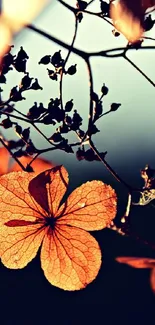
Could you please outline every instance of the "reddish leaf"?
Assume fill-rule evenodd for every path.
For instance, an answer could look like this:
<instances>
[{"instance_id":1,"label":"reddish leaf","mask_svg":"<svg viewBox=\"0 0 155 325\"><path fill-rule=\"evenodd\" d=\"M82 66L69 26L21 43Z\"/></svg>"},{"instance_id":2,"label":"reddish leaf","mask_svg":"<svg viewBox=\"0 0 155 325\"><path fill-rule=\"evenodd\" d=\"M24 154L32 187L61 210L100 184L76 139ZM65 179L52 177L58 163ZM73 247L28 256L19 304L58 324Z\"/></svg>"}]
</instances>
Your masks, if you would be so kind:
<instances>
[{"instance_id":1,"label":"reddish leaf","mask_svg":"<svg viewBox=\"0 0 155 325\"><path fill-rule=\"evenodd\" d=\"M51 215L55 215L57 211L61 201L66 191L68 183L68 174L66 170L63 166L57 166L52 169L53 170L46 171L38 175L38 177L33 178L29 185L29 191L33 198L35 198L36 202L46 211L50 210L51 214Z\"/></svg>"},{"instance_id":2,"label":"reddish leaf","mask_svg":"<svg viewBox=\"0 0 155 325\"><path fill-rule=\"evenodd\" d=\"M84 287L96 278L100 268L101 262L101 252L97 242L92 236L83 229L89 229L93 230L105 228L115 216L116 210L116 195L113 189L99 181L88 182L77 189L71 194L65 204L59 208L60 203L66 190L68 182L68 174L63 166L57 166L40 174L20 172L7 174L0 178L0 209L1 213L0 242L0 252L3 264L10 268L22 268L34 258L41 243L43 241L41 252L41 265L46 277L50 283L65 290L78 290Z\"/></svg>"},{"instance_id":3,"label":"reddish leaf","mask_svg":"<svg viewBox=\"0 0 155 325\"><path fill-rule=\"evenodd\" d=\"M9 227L18 227L21 226L19 227L24 226L31 225L35 223L34 221L30 221L20 220L9 220L11 221L7 221L4 225L5 225Z\"/></svg>"}]
</instances>

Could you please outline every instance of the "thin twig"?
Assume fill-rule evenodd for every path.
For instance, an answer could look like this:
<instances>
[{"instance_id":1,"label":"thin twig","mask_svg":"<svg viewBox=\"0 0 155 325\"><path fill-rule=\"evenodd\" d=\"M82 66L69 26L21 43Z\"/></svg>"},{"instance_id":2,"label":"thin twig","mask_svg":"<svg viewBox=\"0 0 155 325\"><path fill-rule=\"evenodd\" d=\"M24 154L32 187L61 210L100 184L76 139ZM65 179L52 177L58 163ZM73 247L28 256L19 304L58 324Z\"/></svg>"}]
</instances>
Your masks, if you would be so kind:
<instances>
[{"instance_id":1,"label":"thin twig","mask_svg":"<svg viewBox=\"0 0 155 325\"><path fill-rule=\"evenodd\" d=\"M132 187L121 178L112 168L106 161L106 160L101 157L99 152L94 145L92 140L90 138L89 140L89 144L91 148L98 157L100 160L105 166L118 182L122 183L130 192L132 189Z\"/></svg>"},{"instance_id":2,"label":"thin twig","mask_svg":"<svg viewBox=\"0 0 155 325\"><path fill-rule=\"evenodd\" d=\"M51 142L41 130L37 127L33 121L31 121L31 124L38 132L40 134L45 138L43 139L47 139L45 140L52 145L53 145Z\"/></svg>"},{"instance_id":3,"label":"thin twig","mask_svg":"<svg viewBox=\"0 0 155 325\"><path fill-rule=\"evenodd\" d=\"M131 64L143 77L152 85L155 87L155 83L140 69L136 64L125 55L123 56L125 60Z\"/></svg>"}]
</instances>

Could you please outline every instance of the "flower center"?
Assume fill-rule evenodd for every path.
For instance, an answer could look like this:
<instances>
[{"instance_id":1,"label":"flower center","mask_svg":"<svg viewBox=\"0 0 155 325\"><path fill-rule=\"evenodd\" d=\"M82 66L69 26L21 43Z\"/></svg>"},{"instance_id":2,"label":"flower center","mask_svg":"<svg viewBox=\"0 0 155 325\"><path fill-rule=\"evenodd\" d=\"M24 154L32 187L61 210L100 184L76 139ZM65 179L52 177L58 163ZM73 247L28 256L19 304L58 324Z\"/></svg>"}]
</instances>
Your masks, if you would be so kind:
<instances>
[{"instance_id":1,"label":"flower center","mask_svg":"<svg viewBox=\"0 0 155 325\"><path fill-rule=\"evenodd\" d=\"M53 216L49 215L49 216L45 218L46 225L49 226L50 226L50 227L53 231L55 229L56 221L56 220Z\"/></svg>"}]
</instances>

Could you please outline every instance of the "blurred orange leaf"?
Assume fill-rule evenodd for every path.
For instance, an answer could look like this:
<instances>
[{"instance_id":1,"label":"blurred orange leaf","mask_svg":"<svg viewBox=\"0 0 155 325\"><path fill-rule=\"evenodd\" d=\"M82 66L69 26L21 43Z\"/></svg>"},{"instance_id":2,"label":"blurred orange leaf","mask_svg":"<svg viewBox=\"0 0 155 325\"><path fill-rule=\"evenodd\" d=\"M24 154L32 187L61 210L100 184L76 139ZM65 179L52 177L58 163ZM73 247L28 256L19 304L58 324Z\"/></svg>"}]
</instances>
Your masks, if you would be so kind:
<instances>
[{"instance_id":1,"label":"blurred orange leaf","mask_svg":"<svg viewBox=\"0 0 155 325\"><path fill-rule=\"evenodd\" d=\"M9 165L11 156L10 155L8 151L5 147L1 147L0 150L0 175L3 175L10 172L17 171L21 171L22 169L18 163L16 162L13 163L11 167ZM54 165L54 164L49 162L44 159L37 158L32 162L31 166L35 172L39 173L48 169L50 169L55 166ZM18 159L22 164L25 167L31 162L33 158L28 156L24 156Z\"/></svg>"},{"instance_id":2,"label":"blurred orange leaf","mask_svg":"<svg viewBox=\"0 0 155 325\"><path fill-rule=\"evenodd\" d=\"M1 213L0 226L0 255L3 263L6 267L15 269L22 268L28 264L36 255L39 247L42 243L41 252L41 266L44 272L45 276L51 284L65 290L78 290L85 287L97 277L101 264L101 252L97 241L85 230L96 230L105 228L116 215L116 194L114 190L100 181L94 181L88 182L73 191L64 204L60 205L68 185L68 174L66 170L63 166L57 166L50 170L45 171L39 174L22 172L14 172L0 177L0 209Z\"/></svg>"},{"instance_id":3,"label":"blurred orange leaf","mask_svg":"<svg viewBox=\"0 0 155 325\"><path fill-rule=\"evenodd\" d=\"M110 7L110 15L113 21L115 28L119 31L126 37L129 42L135 42L141 38L143 34L143 28L142 23L145 11L149 8L155 6L155 0L120 0L116 2L112 0Z\"/></svg>"},{"instance_id":4,"label":"blurred orange leaf","mask_svg":"<svg viewBox=\"0 0 155 325\"><path fill-rule=\"evenodd\" d=\"M0 175L2 175L8 173L9 165L10 155L8 151L5 147L1 147L0 150Z\"/></svg>"},{"instance_id":5,"label":"blurred orange leaf","mask_svg":"<svg viewBox=\"0 0 155 325\"><path fill-rule=\"evenodd\" d=\"M134 257L117 257L116 260L117 262L126 264L132 267L137 268L151 268L155 267L155 260L153 259L148 258Z\"/></svg>"},{"instance_id":6,"label":"blurred orange leaf","mask_svg":"<svg viewBox=\"0 0 155 325\"><path fill-rule=\"evenodd\" d=\"M116 260L117 262L126 264L132 267L137 268L149 268L151 269L150 280L150 284L151 288L155 294L155 259L146 258L136 257L117 257Z\"/></svg>"},{"instance_id":7,"label":"blurred orange leaf","mask_svg":"<svg viewBox=\"0 0 155 325\"><path fill-rule=\"evenodd\" d=\"M3 3L2 13L0 17L0 40L1 38L0 47L0 60L7 51L7 46L11 41L12 36L16 33L23 27L31 22L35 16L37 16L39 13L43 8L49 1L50 0L23 0L25 1L17 0L9 1L11 0L4 0Z\"/></svg>"}]
</instances>

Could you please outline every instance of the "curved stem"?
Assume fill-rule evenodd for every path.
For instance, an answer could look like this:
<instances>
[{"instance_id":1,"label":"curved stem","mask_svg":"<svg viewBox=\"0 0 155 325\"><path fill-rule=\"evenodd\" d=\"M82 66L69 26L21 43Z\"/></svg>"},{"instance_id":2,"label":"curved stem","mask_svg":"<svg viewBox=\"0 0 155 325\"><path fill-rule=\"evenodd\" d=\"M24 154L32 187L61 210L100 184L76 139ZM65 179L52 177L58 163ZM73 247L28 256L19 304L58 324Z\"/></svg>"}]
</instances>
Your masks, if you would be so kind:
<instances>
[{"instance_id":1,"label":"curved stem","mask_svg":"<svg viewBox=\"0 0 155 325\"><path fill-rule=\"evenodd\" d=\"M77 34L78 25L78 21L76 17L75 18L75 28L73 37L71 45L63 65L63 68L60 73L60 103L62 111L63 109L63 97L62 90L63 78L65 67L66 64L72 51L71 49L73 48Z\"/></svg>"},{"instance_id":2,"label":"curved stem","mask_svg":"<svg viewBox=\"0 0 155 325\"><path fill-rule=\"evenodd\" d=\"M88 71L89 81L89 94L90 98L89 103L89 112L88 127L88 132L87 132L88 134L90 129L91 129L93 118L93 102L92 98L93 92L93 79L91 66L89 60L89 58L86 62Z\"/></svg>"}]
</instances>

